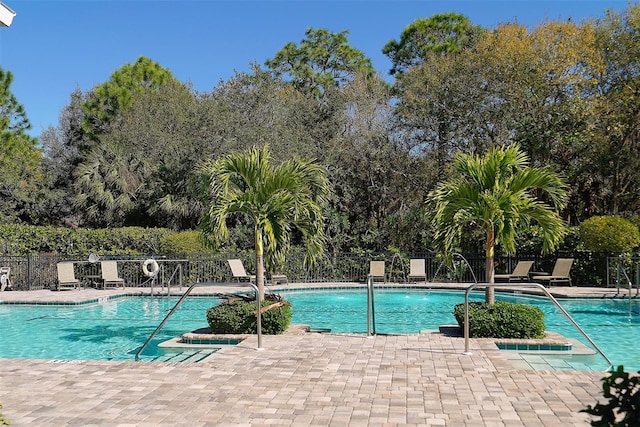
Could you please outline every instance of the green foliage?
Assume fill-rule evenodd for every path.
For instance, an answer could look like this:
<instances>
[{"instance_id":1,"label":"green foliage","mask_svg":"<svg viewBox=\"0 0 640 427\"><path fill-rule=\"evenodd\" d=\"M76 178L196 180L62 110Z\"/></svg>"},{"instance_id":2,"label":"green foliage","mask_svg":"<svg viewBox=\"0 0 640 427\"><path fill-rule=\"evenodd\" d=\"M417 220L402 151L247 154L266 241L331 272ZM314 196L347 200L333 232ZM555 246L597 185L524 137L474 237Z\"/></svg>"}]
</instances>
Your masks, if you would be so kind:
<instances>
[{"instance_id":1,"label":"green foliage","mask_svg":"<svg viewBox=\"0 0 640 427\"><path fill-rule=\"evenodd\" d=\"M263 148L254 147L243 152L232 153L215 160L207 160L199 166L199 174L202 184L201 194L202 202L206 209L200 227L206 239L216 246L229 238L227 221L231 216L240 214L254 226L257 285L260 292L264 292L264 256L271 266L281 265L290 246L292 235L295 231L302 236L306 249L306 261L313 263L323 250L325 241L323 208L327 202L329 187L325 169L313 160L295 158L274 165L267 144Z\"/></svg>"},{"instance_id":2,"label":"green foliage","mask_svg":"<svg viewBox=\"0 0 640 427\"><path fill-rule=\"evenodd\" d=\"M626 372L621 364L617 369L608 376L602 378L603 386L603 396L610 401L606 404L602 404L597 402L595 406L588 405L586 409L580 410L591 415L602 417L598 420L592 420L590 425L601 427L610 426L623 427L640 426L640 378L637 374L632 376Z\"/></svg>"},{"instance_id":3,"label":"green foliage","mask_svg":"<svg viewBox=\"0 0 640 427\"><path fill-rule=\"evenodd\" d=\"M617 252L629 252L640 244L640 232L637 226L627 219L617 216L594 216L581 223L579 229L581 239L587 249L592 251Z\"/></svg>"},{"instance_id":4,"label":"green foliage","mask_svg":"<svg viewBox=\"0 0 640 427\"><path fill-rule=\"evenodd\" d=\"M469 336L476 338L488 337L497 338L543 338L545 330L544 314L539 308L528 305L499 301L492 304L481 302L469 302ZM459 304L454 307L454 315L460 327L464 328L464 314L465 304Z\"/></svg>"},{"instance_id":5,"label":"green foliage","mask_svg":"<svg viewBox=\"0 0 640 427\"><path fill-rule=\"evenodd\" d=\"M171 72L148 58L140 56L134 64L126 64L112 74L110 80L94 88L90 98L83 105L83 109L86 115L83 127L87 133L94 136L108 130L111 123L124 111L129 108L135 96L147 91L157 90L161 86L175 80Z\"/></svg>"},{"instance_id":6,"label":"green foliage","mask_svg":"<svg viewBox=\"0 0 640 427\"><path fill-rule=\"evenodd\" d=\"M11 224L0 224L0 233L3 237L3 241L0 245L0 253L15 256L22 256L30 254L52 252L75 255L86 255L90 253L127 255L142 254L155 254L160 252L160 242L173 232L166 229L133 227L109 229L72 229L59 227L41 226L31 226Z\"/></svg>"},{"instance_id":7,"label":"green foliage","mask_svg":"<svg viewBox=\"0 0 640 427\"><path fill-rule=\"evenodd\" d=\"M256 303L249 301L240 301L227 302L208 309L206 315L211 332L215 334L253 334L257 333ZM290 325L292 314L290 305L287 304L268 310L262 314L261 329L263 333L274 335L284 333ZM262 308L278 302L274 300L264 300L261 304Z\"/></svg>"},{"instance_id":8,"label":"green foliage","mask_svg":"<svg viewBox=\"0 0 640 427\"><path fill-rule=\"evenodd\" d=\"M183 231L166 235L160 242L160 252L164 254L199 254L212 253L213 251L204 244L201 233L197 231Z\"/></svg>"},{"instance_id":9,"label":"green foliage","mask_svg":"<svg viewBox=\"0 0 640 427\"><path fill-rule=\"evenodd\" d=\"M3 416L1 412L0 415L0 425L9 425L11 424L10 421ZM2 405L0 403L0 409L2 409Z\"/></svg>"},{"instance_id":10,"label":"green foliage","mask_svg":"<svg viewBox=\"0 0 640 427\"><path fill-rule=\"evenodd\" d=\"M390 74L402 73L406 71L412 66L419 64L427 59L430 54L441 55L458 52L471 44L480 32L480 27L472 25L471 21L463 15L451 12L451 13L434 14L429 18L416 19L401 32L400 41L392 40L385 45L382 52L390 58L393 64Z\"/></svg>"},{"instance_id":11,"label":"green foliage","mask_svg":"<svg viewBox=\"0 0 640 427\"><path fill-rule=\"evenodd\" d=\"M37 147L37 140L27 134L27 130L31 127L23 107L12 93L10 87L13 81L13 73L0 69L0 201L0 222L25 222L38 221L42 209L39 205L42 198L39 192L43 184L43 178L41 166L43 157L41 152Z\"/></svg>"},{"instance_id":12,"label":"green foliage","mask_svg":"<svg viewBox=\"0 0 640 427\"><path fill-rule=\"evenodd\" d=\"M332 33L325 29L316 29L310 28L305 31L306 38L301 41L299 46L292 42L287 43L274 57L265 63L277 76L288 75L296 87L304 93L311 93L316 96L321 97L331 88L345 84L358 72L363 72L369 75L374 75L375 71L370 60L360 51L350 45L347 38L348 32Z\"/></svg>"}]
</instances>

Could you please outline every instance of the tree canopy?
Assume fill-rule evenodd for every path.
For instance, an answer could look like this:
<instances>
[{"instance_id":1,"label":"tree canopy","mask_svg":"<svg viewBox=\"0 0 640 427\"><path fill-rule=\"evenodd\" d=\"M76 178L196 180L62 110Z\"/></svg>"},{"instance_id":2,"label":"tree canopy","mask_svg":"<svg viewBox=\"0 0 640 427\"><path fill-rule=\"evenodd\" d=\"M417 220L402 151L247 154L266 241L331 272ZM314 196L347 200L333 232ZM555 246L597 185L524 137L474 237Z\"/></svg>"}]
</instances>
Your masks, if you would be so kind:
<instances>
[{"instance_id":1,"label":"tree canopy","mask_svg":"<svg viewBox=\"0 0 640 427\"><path fill-rule=\"evenodd\" d=\"M459 153L480 157L497 147L519 146L533 167L543 167L565 176L569 200L559 214L569 225L577 225L593 216L617 215L635 221L640 215L640 203L635 190L640 184L640 164L637 140L640 71L637 46L640 6L630 4L626 10L581 22L548 20L529 27L511 21L492 28L480 28L458 13L440 14L414 21L384 49L395 67L390 82L377 75L369 58L349 42L346 30L335 34L325 29L308 29L301 41L288 43L264 64L253 64L201 93L174 78L168 70L144 56L114 71L109 80L89 90L73 90L56 126L45 130L38 141L27 136L28 119L8 90L12 78L3 73L2 144L3 221L90 227L160 226L178 230L194 229L205 208L198 196L196 166L204 159L214 160L268 142L275 164L295 158L317 158L332 188L325 207L327 246L331 252L385 250L422 251L434 247L433 230L425 225L426 195L456 175L455 162ZM253 247L252 226L235 216L229 222L231 246L243 249ZM483 250L472 231L463 243L471 251Z\"/></svg>"}]
</instances>

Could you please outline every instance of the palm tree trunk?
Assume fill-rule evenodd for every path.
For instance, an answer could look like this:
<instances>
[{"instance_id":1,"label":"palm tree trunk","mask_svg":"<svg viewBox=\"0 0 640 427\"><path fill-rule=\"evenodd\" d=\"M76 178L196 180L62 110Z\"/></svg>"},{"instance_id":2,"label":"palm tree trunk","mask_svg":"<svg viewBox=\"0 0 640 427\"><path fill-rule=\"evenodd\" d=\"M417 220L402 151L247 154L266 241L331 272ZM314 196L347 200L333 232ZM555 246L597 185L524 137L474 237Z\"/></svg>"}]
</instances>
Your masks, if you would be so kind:
<instances>
[{"instance_id":1,"label":"palm tree trunk","mask_svg":"<svg viewBox=\"0 0 640 427\"><path fill-rule=\"evenodd\" d=\"M485 260L486 279L486 283L490 284L494 284L494 249L495 245L494 226L491 224L487 229L486 262ZM490 304L493 304L495 301L495 292L493 286L487 286L485 289L485 301Z\"/></svg>"},{"instance_id":2,"label":"palm tree trunk","mask_svg":"<svg viewBox=\"0 0 640 427\"><path fill-rule=\"evenodd\" d=\"M260 297L260 301L264 299L264 255L263 244L262 231L257 225L255 228L255 243L256 265L256 283Z\"/></svg>"}]
</instances>

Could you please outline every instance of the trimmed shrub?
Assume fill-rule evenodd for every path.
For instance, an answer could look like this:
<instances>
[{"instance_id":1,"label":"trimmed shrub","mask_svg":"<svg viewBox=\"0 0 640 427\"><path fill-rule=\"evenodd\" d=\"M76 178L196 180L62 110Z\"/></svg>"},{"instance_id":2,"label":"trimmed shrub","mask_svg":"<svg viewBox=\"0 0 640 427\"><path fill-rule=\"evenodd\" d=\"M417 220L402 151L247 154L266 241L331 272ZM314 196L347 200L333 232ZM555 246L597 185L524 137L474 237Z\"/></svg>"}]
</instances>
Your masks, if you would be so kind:
<instances>
[{"instance_id":1,"label":"trimmed shrub","mask_svg":"<svg viewBox=\"0 0 640 427\"><path fill-rule=\"evenodd\" d=\"M539 308L528 305L498 301L493 304L482 302L469 302L469 336L475 338L491 337L496 338L543 338L545 329L544 314ZM454 315L460 327L464 329L464 314L465 304L457 304L454 309Z\"/></svg>"},{"instance_id":2,"label":"trimmed shrub","mask_svg":"<svg viewBox=\"0 0 640 427\"><path fill-rule=\"evenodd\" d=\"M160 240L160 252L164 254L201 254L214 253L214 251L206 247L199 231L184 231L182 232L169 234Z\"/></svg>"},{"instance_id":3,"label":"trimmed shrub","mask_svg":"<svg viewBox=\"0 0 640 427\"><path fill-rule=\"evenodd\" d=\"M595 216L586 220L580 224L580 237L585 246L589 250L599 252L629 252L640 244L640 233L637 226L630 221L624 218L616 216Z\"/></svg>"},{"instance_id":4,"label":"trimmed shrub","mask_svg":"<svg viewBox=\"0 0 640 427\"><path fill-rule=\"evenodd\" d=\"M240 300L227 303L223 303L208 309L206 315L211 332L215 334L257 334L257 319L255 314L256 306L256 301L244 301ZM286 304L279 307L273 308L267 311L262 314L261 329L264 334L276 335L284 333L290 325L292 314L290 305ZM265 307L278 302L274 300L263 300L261 306Z\"/></svg>"}]
</instances>

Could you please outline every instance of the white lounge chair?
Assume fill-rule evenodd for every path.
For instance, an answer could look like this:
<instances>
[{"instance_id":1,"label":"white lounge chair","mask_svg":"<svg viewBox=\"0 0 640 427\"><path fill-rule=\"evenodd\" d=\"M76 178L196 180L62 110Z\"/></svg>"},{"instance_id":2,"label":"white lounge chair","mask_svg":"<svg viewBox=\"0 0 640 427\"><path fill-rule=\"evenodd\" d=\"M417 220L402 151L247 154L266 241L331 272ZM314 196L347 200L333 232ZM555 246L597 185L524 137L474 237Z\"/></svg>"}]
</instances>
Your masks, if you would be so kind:
<instances>
[{"instance_id":1,"label":"white lounge chair","mask_svg":"<svg viewBox=\"0 0 640 427\"><path fill-rule=\"evenodd\" d=\"M564 283L568 283L569 286L572 286L571 279L569 275L572 264L575 259L567 258L558 258L550 275L536 275L531 278L533 281L542 282L542 284L548 284L549 286L553 284Z\"/></svg>"},{"instance_id":2,"label":"white lounge chair","mask_svg":"<svg viewBox=\"0 0 640 427\"><path fill-rule=\"evenodd\" d=\"M535 261L519 261L516 265L511 274L495 274L493 278L497 281L518 282L525 281L529 281L529 272L533 265Z\"/></svg>"},{"instance_id":3,"label":"white lounge chair","mask_svg":"<svg viewBox=\"0 0 640 427\"><path fill-rule=\"evenodd\" d=\"M374 280L379 279L386 283L385 266L385 261L370 261L370 271L368 277Z\"/></svg>"},{"instance_id":4,"label":"white lounge chair","mask_svg":"<svg viewBox=\"0 0 640 427\"><path fill-rule=\"evenodd\" d=\"M239 282L244 281L248 281L252 283L255 283L256 276L247 274L242 262L242 260L238 259L227 259L228 263L231 269L233 278Z\"/></svg>"},{"instance_id":5,"label":"white lounge chair","mask_svg":"<svg viewBox=\"0 0 640 427\"><path fill-rule=\"evenodd\" d=\"M103 288L112 287L118 287L121 285L124 289L124 280L118 276L117 261L101 261L101 272L103 284Z\"/></svg>"},{"instance_id":6,"label":"white lounge chair","mask_svg":"<svg viewBox=\"0 0 640 427\"><path fill-rule=\"evenodd\" d=\"M426 276L425 259L410 259L410 270L408 278L410 282L413 278L417 281L420 279L426 283Z\"/></svg>"},{"instance_id":7,"label":"white lounge chair","mask_svg":"<svg viewBox=\"0 0 640 427\"><path fill-rule=\"evenodd\" d=\"M57 270L58 280L55 289L59 291L64 288L69 288L74 289L81 285L81 281L75 278L74 266L74 262L60 262L56 264Z\"/></svg>"}]
</instances>

